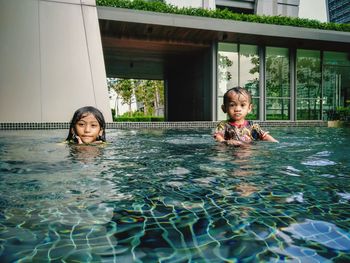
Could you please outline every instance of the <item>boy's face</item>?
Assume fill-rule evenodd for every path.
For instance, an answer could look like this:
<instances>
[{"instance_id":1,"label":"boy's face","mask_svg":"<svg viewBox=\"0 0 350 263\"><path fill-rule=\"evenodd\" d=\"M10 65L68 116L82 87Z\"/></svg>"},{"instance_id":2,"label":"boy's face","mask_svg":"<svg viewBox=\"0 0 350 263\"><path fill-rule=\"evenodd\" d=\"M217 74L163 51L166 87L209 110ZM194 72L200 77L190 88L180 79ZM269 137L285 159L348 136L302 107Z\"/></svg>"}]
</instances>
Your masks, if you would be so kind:
<instances>
[{"instance_id":1,"label":"boy's face","mask_svg":"<svg viewBox=\"0 0 350 263\"><path fill-rule=\"evenodd\" d=\"M227 94L227 100L223 106L222 104L222 110L226 113L227 113L230 119L231 120L237 122L238 124L242 124L245 120L246 115L252 111L252 105L247 94L242 94L236 93L232 91Z\"/></svg>"}]
</instances>

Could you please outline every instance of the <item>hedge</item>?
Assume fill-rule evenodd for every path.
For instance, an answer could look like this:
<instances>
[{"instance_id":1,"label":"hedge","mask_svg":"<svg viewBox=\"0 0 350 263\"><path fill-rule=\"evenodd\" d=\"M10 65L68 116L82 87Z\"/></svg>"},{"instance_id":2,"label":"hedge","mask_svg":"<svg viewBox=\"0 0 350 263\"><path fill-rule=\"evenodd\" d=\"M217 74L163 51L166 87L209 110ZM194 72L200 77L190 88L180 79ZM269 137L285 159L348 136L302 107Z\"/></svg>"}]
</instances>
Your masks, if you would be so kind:
<instances>
[{"instance_id":1,"label":"hedge","mask_svg":"<svg viewBox=\"0 0 350 263\"><path fill-rule=\"evenodd\" d=\"M160 122L164 121L164 117L146 116L140 116L130 117L126 117L122 116L124 117L115 117L114 120L116 122Z\"/></svg>"}]
</instances>

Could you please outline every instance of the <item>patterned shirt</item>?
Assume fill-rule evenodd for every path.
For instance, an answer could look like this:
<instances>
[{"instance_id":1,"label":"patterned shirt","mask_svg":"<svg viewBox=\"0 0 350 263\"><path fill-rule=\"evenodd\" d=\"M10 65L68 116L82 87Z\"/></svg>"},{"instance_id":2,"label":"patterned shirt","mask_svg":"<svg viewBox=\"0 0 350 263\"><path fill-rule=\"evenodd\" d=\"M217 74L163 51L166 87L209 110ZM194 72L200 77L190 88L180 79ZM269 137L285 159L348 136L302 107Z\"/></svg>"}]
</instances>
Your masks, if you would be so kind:
<instances>
[{"instance_id":1,"label":"patterned shirt","mask_svg":"<svg viewBox=\"0 0 350 263\"><path fill-rule=\"evenodd\" d=\"M259 124L255 124L251 121L245 121L243 125L238 125L232 122L226 121L221 121L217 126L214 135L215 139L217 135L221 135L225 140L232 140L230 139L246 142L250 142L258 140L263 140L263 138L269 133L262 130Z\"/></svg>"}]
</instances>

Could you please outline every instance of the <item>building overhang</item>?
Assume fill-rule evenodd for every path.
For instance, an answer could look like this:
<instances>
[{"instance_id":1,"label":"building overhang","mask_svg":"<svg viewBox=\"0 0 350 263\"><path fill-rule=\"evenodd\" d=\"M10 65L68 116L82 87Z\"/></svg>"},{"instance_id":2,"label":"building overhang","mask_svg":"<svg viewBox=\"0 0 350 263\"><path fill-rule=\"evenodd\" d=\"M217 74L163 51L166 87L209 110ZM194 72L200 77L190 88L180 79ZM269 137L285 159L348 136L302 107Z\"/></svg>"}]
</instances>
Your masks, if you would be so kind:
<instances>
[{"instance_id":1,"label":"building overhang","mask_svg":"<svg viewBox=\"0 0 350 263\"><path fill-rule=\"evenodd\" d=\"M97 6L103 47L106 63L113 64L114 60L120 63L128 63L132 67L130 58L155 64L154 68L150 70L150 78L161 78L162 73L158 72L152 77L152 73L164 68L164 63L168 57L197 53L209 48L214 42L234 42L238 43L292 48L337 51L348 52L350 45L350 32L345 32L315 29L238 21L200 17L118 8Z\"/></svg>"},{"instance_id":2,"label":"building overhang","mask_svg":"<svg viewBox=\"0 0 350 263\"><path fill-rule=\"evenodd\" d=\"M321 50L348 51L350 44L350 32L346 32L277 25L228 20L182 15L161 13L109 7L97 7L98 18L105 21L100 22L104 32L109 29L107 27L114 23L113 32L109 32L114 36L124 38L131 38L148 39L197 43L210 43L214 41L235 42L251 44L261 44L271 46L276 46L302 48Z\"/></svg>"}]
</instances>

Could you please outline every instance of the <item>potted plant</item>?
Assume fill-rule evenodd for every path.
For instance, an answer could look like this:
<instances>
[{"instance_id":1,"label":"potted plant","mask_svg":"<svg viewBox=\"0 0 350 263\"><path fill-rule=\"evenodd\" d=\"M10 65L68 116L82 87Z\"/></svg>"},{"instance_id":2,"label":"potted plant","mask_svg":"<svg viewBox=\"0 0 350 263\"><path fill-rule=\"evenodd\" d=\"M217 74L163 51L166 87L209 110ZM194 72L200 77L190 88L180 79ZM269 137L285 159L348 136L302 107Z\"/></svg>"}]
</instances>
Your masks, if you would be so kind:
<instances>
[{"instance_id":1,"label":"potted plant","mask_svg":"<svg viewBox=\"0 0 350 263\"><path fill-rule=\"evenodd\" d=\"M328 123L328 127L341 127L350 126L350 106L348 107L338 107L335 109L328 110L326 111Z\"/></svg>"}]
</instances>

